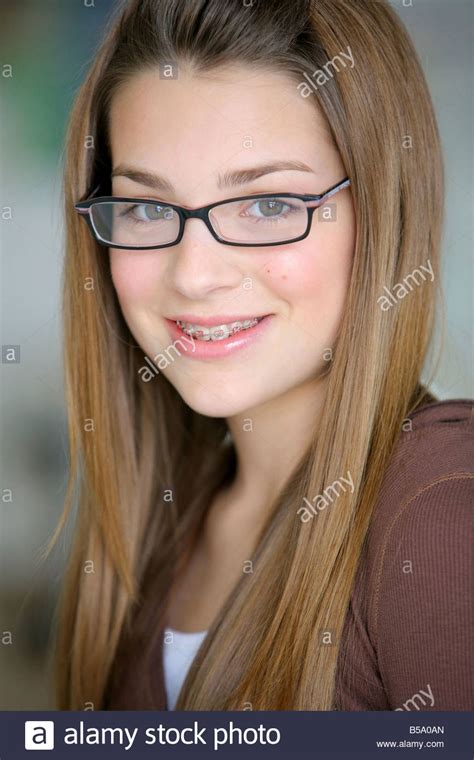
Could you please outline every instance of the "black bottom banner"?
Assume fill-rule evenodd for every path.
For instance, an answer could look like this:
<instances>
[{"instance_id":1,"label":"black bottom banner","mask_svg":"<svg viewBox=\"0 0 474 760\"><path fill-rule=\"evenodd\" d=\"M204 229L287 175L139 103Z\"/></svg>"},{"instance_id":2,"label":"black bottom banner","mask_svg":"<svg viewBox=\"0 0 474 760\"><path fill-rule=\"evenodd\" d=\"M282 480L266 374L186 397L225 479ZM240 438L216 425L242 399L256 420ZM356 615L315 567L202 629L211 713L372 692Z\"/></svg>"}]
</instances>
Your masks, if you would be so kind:
<instances>
[{"instance_id":1,"label":"black bottom banner","mask_svg":"<svg viewBox=\"0 0 474 760\"><path fill-rule=\"evenodd\" d=\"M298 758L338 760L349 759L372 760L432 757L441 760L474 760L473 713L467 712L302 712L162 712L142 711L29 712L7 711L0 713L0 760L19 760L31 757L30 751L46 751L48 758L61 760L127 758L176 760L198 758L232 759L242 758L285 759Z\"/></svg>"}]
</instances>

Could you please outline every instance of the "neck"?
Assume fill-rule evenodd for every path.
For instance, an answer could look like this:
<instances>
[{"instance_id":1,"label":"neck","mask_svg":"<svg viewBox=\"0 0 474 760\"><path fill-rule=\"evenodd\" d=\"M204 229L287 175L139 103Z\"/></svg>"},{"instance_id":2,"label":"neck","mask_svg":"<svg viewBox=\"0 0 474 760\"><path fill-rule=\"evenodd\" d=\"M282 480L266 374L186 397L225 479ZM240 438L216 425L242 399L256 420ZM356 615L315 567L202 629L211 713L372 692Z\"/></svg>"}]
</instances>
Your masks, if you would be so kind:
<instances>
[{"instance_id":1,"label":"neck","mask_svg":"<svg viewBox=\"0 0 474 760\"><path fill-rule=\"evenodd\" d=\"M235 446L237 457L237 470L235 478L227 493L241 504L249 504L252 510L255 504L269 504L276 496L308 447L317 428L324 400L327 378L319 378L291 390L283 396L270 400L262 405L227 419L228 426Z\"/></svg>"}]
</instances>

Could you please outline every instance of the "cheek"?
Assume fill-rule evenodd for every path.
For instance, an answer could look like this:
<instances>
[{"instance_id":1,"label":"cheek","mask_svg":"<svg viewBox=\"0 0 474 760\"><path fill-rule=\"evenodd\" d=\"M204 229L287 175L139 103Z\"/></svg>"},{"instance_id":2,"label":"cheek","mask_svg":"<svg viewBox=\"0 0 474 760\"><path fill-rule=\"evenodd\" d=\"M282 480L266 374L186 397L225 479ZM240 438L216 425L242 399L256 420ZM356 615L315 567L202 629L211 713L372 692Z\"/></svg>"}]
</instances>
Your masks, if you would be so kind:
<instances>
[{"instance_id":1,"label":"cheek","mask_svg":"<svg viewBox=\"0 0 474 760\"><path fill-rule=\"evenodd\" d=\"M271 256L266 263L263 272L263 276L268 286L281 297L288 301L289 305L296 305L299 299L307 297L317 286L320 276L320 267L315 257L310 252L295 246L292 251L280 251Z\"/></svg>"},{"instance_id":2,"label":"cheek","mask_svg":"<svg viewBox=\"0 0 474 760\"><path fill-rule=\"evenodd\" d=\"M324 304L337 301L346 292L349 280L353 251L351 246L323 248L308 241L302 241L299 245L275 254L268 258L262 271L262 275L268 287L280 297L284 299L292 309L297 310L304 307L307 302L320 307Z\"/></svg>"},{"instance_id":3,"label":"cheek","mask_svg":"<svg viewBox=\"0 0 474 760\"><path fill-rule=\"evenodd\" d=\"M285 299L293 310L309 310L314 314L320 314L324 311L336 317L342 307L350 280L356 237L356 225L354 209L350 200L348 196L340 201L337 207L337 224L322 221L323 217L315 215L311 232L307 238L286 248L283 246L268 258L263 271L268 283Z\"/></svg>"},{"instance_id":4,"label":"cheek","mask_svg":"<svg viewBox=\"0 0 474 760\"><path fill-rule=\"evenodd\" d=\"M162 262L154 251L130 251L118 249L110 249L109 257L112 280L120 301L132 304L138 302L142 305L157 299L157 284L161 278Z\"/></svg>"},{"instance_id":5,"label":"cheek","mask_svg":"<svg viewBox=\"0 0 474 760\"><path fill-rule=\"evenodd\" d=\"M316 234L292 246L275 252L266 258L262 273L267 288L286 304L285 331L290 331L289 338L295 358L295 367L299 365L303 356L321 355L326 348L332 346L337 336L343 313L350 280L355 244L355 228L329 229L329 225L324 229L319 229Z\"/></svg>"}]
</instances>

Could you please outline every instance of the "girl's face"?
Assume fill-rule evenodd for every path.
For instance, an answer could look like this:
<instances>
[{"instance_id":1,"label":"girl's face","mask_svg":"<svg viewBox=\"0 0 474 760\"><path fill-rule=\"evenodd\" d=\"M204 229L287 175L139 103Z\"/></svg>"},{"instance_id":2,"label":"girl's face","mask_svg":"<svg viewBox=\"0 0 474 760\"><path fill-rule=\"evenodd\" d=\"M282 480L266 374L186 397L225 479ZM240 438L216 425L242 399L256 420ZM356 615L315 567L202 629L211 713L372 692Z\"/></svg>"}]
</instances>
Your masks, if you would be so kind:
<instances>
[{"instance_id":1,"label":"girl's face","mask_svg":"<svg viewBox=\"0 0 474 760\"><path fill-rule=\"evenodd\" d=\"M350 187L329 198L326 206L314 212L311 233L302 241L270 247L231 247L216 241L201 219L188 219L181 242L169 248L139 251L109 248L112 279L128 326L142 349L192 409L207 416L226 417L245 412L292 391L313 393L326 370L345 304L355 244L355 221ZM282 74L233 66L205 76L193 76L180 68L176 79L161 78L159 70L140 73L123 86L113 100L109 119L113 168L112 195L147 198L193 208L234 197L265 193L321 194L338 183L347 175L314 97L302 98L294 81ZM271 314L255 327L237 332L222 341L204 341L182 332L175 319L203 326L225 324ZM133 171L159 175L161 184L143 176L128 177ZM294 168L282 168L283 162L299 162Z\"/></svg>"}]
</instances>

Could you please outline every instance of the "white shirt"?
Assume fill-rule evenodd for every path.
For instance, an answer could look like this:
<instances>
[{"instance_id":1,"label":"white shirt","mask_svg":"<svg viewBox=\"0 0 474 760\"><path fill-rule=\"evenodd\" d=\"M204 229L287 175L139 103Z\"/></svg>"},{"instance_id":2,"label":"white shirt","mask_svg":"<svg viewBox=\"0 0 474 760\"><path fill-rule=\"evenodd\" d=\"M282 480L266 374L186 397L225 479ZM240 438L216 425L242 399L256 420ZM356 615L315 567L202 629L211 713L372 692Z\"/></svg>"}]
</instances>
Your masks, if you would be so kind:
<instances>
[{"instance_id":1,"label":"white shirt","mask_svg":"<svg viewBox=\"0 0 474 760\"><path fill-rule=\"evenodd\" d=\"M196 632L184 632L169 628L165 628L164 632L163 651L163 655L164 677L167 697L168 709L173 711L177 701L181 688L191 664L203 640L207 634L207 630Z\"/></svg>"}]
</instances>

